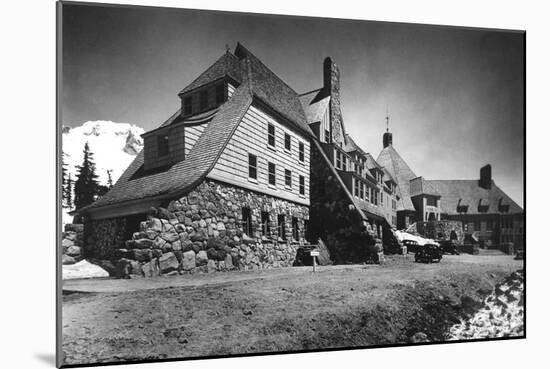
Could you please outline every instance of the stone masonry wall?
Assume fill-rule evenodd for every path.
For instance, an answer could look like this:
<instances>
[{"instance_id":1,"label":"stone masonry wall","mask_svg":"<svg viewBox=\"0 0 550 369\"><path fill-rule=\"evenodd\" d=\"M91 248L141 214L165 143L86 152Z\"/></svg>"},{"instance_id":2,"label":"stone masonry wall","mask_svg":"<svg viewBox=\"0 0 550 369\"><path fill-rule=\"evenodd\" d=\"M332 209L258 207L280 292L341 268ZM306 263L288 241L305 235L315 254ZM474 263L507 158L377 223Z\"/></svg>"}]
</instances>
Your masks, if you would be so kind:
<instances>
[{"instance_id":1,"label":"stone masonry wall","mask_svg":"<svg viewBox=\"0 0 550 369\"><path fill-rule=\"evenodd\" d=\"M207 180L186 195L167 204L166 208L152 208L147 216L147 220L143 221L130 240L126 240L121 247L116 239L120 231L108 232L115 240L98 242L97 249L116 246L110 253L117 267L119 277L136 276L154 276L165 274L223 271L235 269L244 270L252 270L291 266L294 262L299 240L292 240L292 217L297 217L300 240L304 238L304 221L310 217L308 207L247 190ZM251 213L252 232L250 237L243 233L242 214L242 206L250 207ZM286 241L278 237L277 218L281 214L285 215ZM262 235L261 212L269 212L270 222L270 233ZM109 226L104 225L103 230L112 230ZM111 220L112 224L118 220Z\"/></svg>"},{"instance_id":2,"label":"stone masonry wall","mask_svg":"<svg viewBox=\"0 0 550 369\"><path fill-rule=\"evenodd\" d=\"M416 222L410 231L415 232L424 237L436 240L451 240L451 232L454 231L457 236L457 244L464 244L464 233L462 229L462 222L459 221L443 220L442 221L438 221Z\"/></svg>"}]
</instances>

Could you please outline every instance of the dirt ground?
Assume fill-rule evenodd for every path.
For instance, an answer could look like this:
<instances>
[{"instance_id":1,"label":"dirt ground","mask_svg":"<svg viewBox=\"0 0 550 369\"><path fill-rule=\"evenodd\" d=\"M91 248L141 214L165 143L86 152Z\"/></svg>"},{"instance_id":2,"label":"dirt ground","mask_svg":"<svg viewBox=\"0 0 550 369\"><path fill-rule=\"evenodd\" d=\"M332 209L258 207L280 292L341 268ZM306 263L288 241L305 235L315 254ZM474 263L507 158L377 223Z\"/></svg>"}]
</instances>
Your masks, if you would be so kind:
<instances>
[{"instance_id":1,"label":"dirt ground","mask_svg":"<svg viewBox=\"0 0 550 369\"><path fill-rule=\"evenodd\" d=\"M466 315L472 314L480 307L481 299L492 291L494 284L513 271L523 267L523 263L508 256L481 256L462 255L444 257L440 264L415 264L410 256L392 256L383 265L358 265L321 267L316 274L308 267L282 269L253 272L237 272L127 280L86 280L66 281L63 286L63 348L66 365L93 363L258 353L391 344L411 342L411 337L421 331L429 341L441 341L450 326Z\"/></svg>"}]
</instances>

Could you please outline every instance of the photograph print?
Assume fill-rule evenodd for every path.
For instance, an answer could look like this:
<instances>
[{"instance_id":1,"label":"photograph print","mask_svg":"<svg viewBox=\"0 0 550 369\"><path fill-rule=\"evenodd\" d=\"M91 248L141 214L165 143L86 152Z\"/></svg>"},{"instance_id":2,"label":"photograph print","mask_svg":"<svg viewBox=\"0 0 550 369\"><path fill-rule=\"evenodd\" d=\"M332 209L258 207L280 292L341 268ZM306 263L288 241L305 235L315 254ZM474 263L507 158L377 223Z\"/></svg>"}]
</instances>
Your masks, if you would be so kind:
<instances>
[{"instance_id":1,"label":"photograph print","mask_svg":"<svg viewBox=\"0 0 550 369\"><path fill-rule=\"evenodd\" d=\"M525 31L470 28L371 21L70 2L58 2L58 165L59 169L57 366L72 366L176 360L518 338L525 338L525 61Z\"/></svg>"}]
</instances>

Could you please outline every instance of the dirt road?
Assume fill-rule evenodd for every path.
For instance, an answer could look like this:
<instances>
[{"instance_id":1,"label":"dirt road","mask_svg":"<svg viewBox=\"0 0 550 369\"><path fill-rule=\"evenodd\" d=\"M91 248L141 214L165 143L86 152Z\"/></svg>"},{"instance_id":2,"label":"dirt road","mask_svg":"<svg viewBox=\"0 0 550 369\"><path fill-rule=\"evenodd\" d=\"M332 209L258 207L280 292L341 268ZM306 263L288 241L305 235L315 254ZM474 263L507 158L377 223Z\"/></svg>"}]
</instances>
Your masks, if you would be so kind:
<instances>
[{"instance_id":1,"label":"dirt road","mask_svg":"<svg viewBox=\"0 0 550 369\"><path fill-rule=\"evenodd\" d=\"M206 356L405 343L417 332L425 333L429 340L442 340L446 330L463 314L472 313L479 305L480 299L491 292L494 284L505 275L522 267L522 263L507 256L487 257L462 255L446 257L439 264L415 264L410 257L394 256L382 265L364 265L325 267L313 274L309 267L252 272L240 272L130 280L67 281L63 290L74 292L64 294L63 309L63 347L67 364Z\"/></svg>"}]
</instances>

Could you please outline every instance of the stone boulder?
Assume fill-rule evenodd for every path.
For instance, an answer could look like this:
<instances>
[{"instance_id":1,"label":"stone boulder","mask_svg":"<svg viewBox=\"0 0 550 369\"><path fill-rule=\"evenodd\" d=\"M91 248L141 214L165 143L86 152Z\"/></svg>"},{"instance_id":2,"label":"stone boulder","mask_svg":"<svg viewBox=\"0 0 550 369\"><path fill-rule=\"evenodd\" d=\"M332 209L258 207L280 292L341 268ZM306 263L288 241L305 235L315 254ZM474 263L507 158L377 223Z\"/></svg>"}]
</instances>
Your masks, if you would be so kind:
<instances>
[{"instance_id":1,"label":"stone boulder","mask_svg":"<svg viewBox=\"0 0 550 369\"><path fill-rule=\"evenodd\" d=\"M212 260L208 260L207 265L207 272L210 273L215 272L217 268L216 265L216 263Z\"/></svg>"},{"instance_id":2,"label":"stone boulder","mask_svg":"<svg viewBox=\"0 0 550 369\"><path fill-rule=\"evenodd\" d=\"M230 270L234 268L233 262L232 260L232 256L229 254L227 254L224 261L225 263L225 268L228 270Z\"/></svg>"},{"instance_id":3,"label":"stone boulder","mask_svg":"<svg viewBox=\"0 0 550 369\"><path fill-rule=\"evenodd\" d=\"M196 256L195 252L191 250L183 253L182 268L183 270L188 271L193 270L196 266Z\"/></svg>"},{"instance_id":4,"label":"stone boulder","mask_svg":"<svg viewBox=\"0 0 550 369\"><path fill-rule=\"evenodd\" d=\"M198 252L196 256L196 266L200 266L207 265L208 261L208 256L206 251L202 250Z\"/></svg>"},{"instance_id":5,"label":"stone boulder","mask_svg":"<svg viewBox=\"0 0 550 369\"><path fill-rule=\"evenodd\" d=\"M150 261L152 258L152 250L150 249L133 249L132 252L133 259L137 261L146 262Z\"/></svg>"},{"instance_id":6,"label":"stone boulder","mask_svg":"<svg viewBox=\"0 0 550 369\"><path fill-rule=\"evenodd\" d=\"M149 262L141 266L141 269L145 277L155 277L160 275L160 268L158 259L154 259Z\"/></svg>"},{"instance_id":7,"label":"stone boulder","mask_svg":"<svg viewBox=\"0 0 550 369\"><path fill-rule=\"evenodd\" d=\"M74 242L75 241L71 240L64 238L62 241L62 247L65 249L69 247L74 246Z\"/></svg>"},{"instance_id":8,"label":"stone boulder","mask_svg":"<svg viewBox=\"0 0 550 369\"><path fill-rule=\"evenodd\" d=\"M133 244L134 247L140 249L145 249L154 248L155 246L155 242L148 238L143 238L134 241Z\"/></svg>"},{"instance_id":9,"label":"stone boulder","mask_svg":"<svg viewBox=\"0 0 550 369\"><path fill-rule=\"evenodd\" d=\"M67 248L66 254L73 257L77 257L81 255L81 248L78 246L71 246Z\"/></svg>"},{"instance_id":10,"label":"stone boulder","mask_svg":"<svg viewBox=\"0 0 550 369\"><path fill-rule=\"evenodd\" d=\"M169 252L164 254L158 259L159 263L160 271L161 269L162 274L165 274L175 270L178 270L179 266L179 263L174 253L173 252Z\"/></svg>"},{"instance_id":11,"label":"stone boulder","mask_svg":"<svg viewBox=\"0 0 550 369\"><path fill-rule=\"evenodd\" d=\"M62 264L65 265L70 265L75 263L77 261L72 257L68 255L64 254L62 256Z\"/></svg>"}]
</instances>

